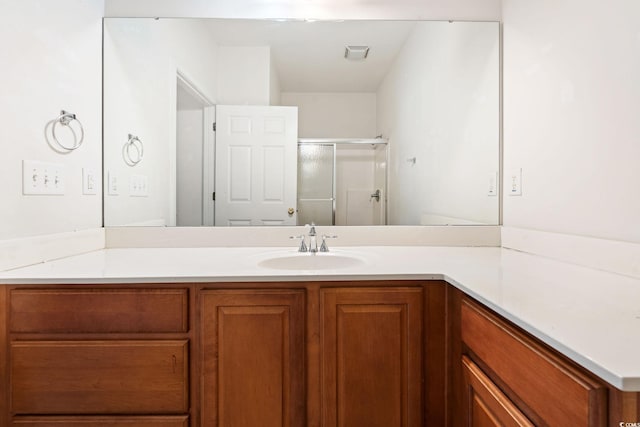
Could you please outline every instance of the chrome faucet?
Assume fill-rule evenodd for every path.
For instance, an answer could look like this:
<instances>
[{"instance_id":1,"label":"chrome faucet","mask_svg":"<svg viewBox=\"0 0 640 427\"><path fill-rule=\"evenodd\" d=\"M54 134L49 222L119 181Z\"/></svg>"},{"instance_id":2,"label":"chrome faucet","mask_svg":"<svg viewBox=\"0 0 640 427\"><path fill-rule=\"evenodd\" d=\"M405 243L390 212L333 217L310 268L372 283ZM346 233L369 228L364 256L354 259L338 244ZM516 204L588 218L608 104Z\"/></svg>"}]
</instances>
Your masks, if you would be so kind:
<instances>
[{"instance_id":1,"label":"chrome faucet","mask_svg":"<svg viewBox=\"0 0 640 427\"><path fill-rule=\"evenodd\" d=\"M308 235L309 235L309 239L308 252L313 253L317 253L318 251L317 241L316 234L315 224L311 223Z\"/></svg>"},{"instance_id":2,"label":"chrome faucet","mask_svg":"<svg viewBox=\"0 0 640 427\"><path fill-rule=\"evenodd\" d=\"M300 239L300 243L298 247L298 252L308 252L314 254L318 252L330 252L325 239L337 238L336 234L332 236L326 235L322 235L322 240L320 248L318 248L316 227L314 223L309 224L306 224L305 227L309 227L308 235L309 239L308 242L308 246L305 240L306 235L290 236L290 239Z\"/></svg>"},{"instance_id":3,"label":"chrome faucet","mask_svg":"<svg viewBox=\"0 0 640 427\"><path fill-rule=\"evenodd\" d=\"M339 237L336 235L329 236L327 235L322 235L322 242L319 251L322 252L329 252L329 250L328 246L326 242L326 239L331 239Z\"/></svg>"},{"instance_id":4,"label":"chrome faucet","mask_svg":"<svg viewBox=\"0 0 640 427\"><path fill-rule=\"evenodd\" d=\"M305 242L305 237L304 235L300 235L298 236L290 236L290 239L300 239L300 243L298 247L298 252L306 252L308 251L307 246Z\"/></svg>"}]
</instances>

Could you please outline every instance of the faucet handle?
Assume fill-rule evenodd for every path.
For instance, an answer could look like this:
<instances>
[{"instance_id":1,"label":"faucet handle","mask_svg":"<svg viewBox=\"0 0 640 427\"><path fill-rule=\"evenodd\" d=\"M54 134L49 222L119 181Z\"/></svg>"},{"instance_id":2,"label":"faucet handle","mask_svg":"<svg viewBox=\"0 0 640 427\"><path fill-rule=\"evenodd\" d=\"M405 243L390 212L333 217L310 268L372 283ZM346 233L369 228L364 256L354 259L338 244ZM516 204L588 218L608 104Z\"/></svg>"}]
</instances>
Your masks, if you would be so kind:
<instances>
[{"instance_id":1,"label":"faucet handle","mask_svg":"<svg viewBox=\"0 0 640 427\"><path fill-rule=\"evenodd\" d=\"M316 234L315 223L313 222L310 223L312 224L305 224L305 228L309 228L308 234L310 235L308 236L315 236Z\"/></svg>"},{"instance_id":2,"label":"faucet handle","mask_svg":"<svg viewBox=\"0 0 640 427\"><path fill-rule=\"evenodd\" d=\"M331 236L322 234L322 242L321 246L319 250L321 252L329 252L329 249L326 243L326 239L333 239L339 237L336 235L331 235Z\"/></svg>"},{"instance_id":3,"label":"faucet handle","mask_svg":"<svg viewBox=\"0 0 640 427\"><path fill-rule=\"evenodd\" d=\"M306 252L308 251L307 247L305 243L305 235L299 235L297 236L291 236L288 238L293 239L300 239L300 244L298 248L298 252Z\"/></svg>"}]
</instances>

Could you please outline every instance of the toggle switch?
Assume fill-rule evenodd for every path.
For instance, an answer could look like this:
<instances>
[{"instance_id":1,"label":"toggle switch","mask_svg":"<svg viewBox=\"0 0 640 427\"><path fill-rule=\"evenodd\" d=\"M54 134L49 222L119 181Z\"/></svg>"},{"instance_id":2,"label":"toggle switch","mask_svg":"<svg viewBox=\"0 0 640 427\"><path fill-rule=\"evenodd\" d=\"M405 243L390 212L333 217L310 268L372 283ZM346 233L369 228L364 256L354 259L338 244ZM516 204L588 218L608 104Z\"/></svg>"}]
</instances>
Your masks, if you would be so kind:
<instances>
[{"instance_id":1,"label":"toggle switch","mask_svg":"<svg viewBox=\"0 0 640 427\"><path fill-rule=\"evenodd\" d=\"M517 169L511 169L507 175L506 189L509 195L514 196L522 196L522 169L521 168Z\"/></svg>"},{"instance_id":2,"label":"toggle switch","mask_svg":"<svg viewBox=\"0 0 640 427\"><path fill-rule=\"evenodd\" d=\"M23 195L64 195L65 191L65 184L64 175L65 165L59 164L29 160L23 160Z\"/></svg>"}]
</instances>

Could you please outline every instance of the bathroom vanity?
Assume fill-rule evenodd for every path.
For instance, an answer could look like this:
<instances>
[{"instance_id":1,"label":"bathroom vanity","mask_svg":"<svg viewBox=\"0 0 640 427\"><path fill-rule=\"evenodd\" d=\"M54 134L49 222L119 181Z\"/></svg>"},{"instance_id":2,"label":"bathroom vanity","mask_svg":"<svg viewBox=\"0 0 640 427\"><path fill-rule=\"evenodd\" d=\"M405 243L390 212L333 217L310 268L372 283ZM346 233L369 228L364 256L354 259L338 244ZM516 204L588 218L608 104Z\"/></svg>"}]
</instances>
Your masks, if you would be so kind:
<instances>
[{"instance_id":1,"label":"bathroom vanity","mask_svg":"<svg viewBox=\"0 0 640 427\"><path fill-rule=\"evenodd\" d=\"M0 336L9 356L0 362L3 424L19 426L256 426L354 426L571 425L604 426L640 420L639 379L636 364L626 371L637 329L627 328L628 341L607 352L607 339L616 337L614 316L599 330L584 322L582 308L599 295L589 283L583 283L579 293L569 281L588 271L591 277L610 276L609 291L631 298L637 290L625 287L624 278L496 248L373 247L335 250L333 256L358 257L364 263L338 269L287 271L254 267L269 258L295 255L295 250L255 248L147 249L110 249L3 273L1 277L0 307L8 321ZM533 274L544 266L547 284ZM393 263L375 262L381 257L398 261ZM550 285L556 294L542 298ZM568 316L558 316L558 309L571 311ZM618 309L624 312L626 301L619 302Z\"/></svg>"}]
</instances>

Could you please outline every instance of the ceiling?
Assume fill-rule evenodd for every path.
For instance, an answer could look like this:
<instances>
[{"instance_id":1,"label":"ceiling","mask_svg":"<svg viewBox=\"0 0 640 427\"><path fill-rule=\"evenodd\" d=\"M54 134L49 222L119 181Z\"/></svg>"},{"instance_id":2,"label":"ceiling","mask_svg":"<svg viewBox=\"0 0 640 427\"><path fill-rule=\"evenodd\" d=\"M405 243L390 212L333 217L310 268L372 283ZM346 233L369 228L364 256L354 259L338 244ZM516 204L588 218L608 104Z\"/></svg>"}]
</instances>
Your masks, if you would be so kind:
<instances>
[{"instance_id":1,"label":"ceiling","mask_svg":"<svg viewBox=\"0 0 640 427\"><path fill-rule=\"evenodd\" d=\"M502 11L502 0L105 0L105 17L171 17L194 18L295 18L299 19L312 18L327 20L334 19L412 19L435 20L488 21L500 21Z\"/></svg>"},{"instance_id":2,"label":"ceiling","mask_svg":"<svg viewBox=\"0 0 640 427\"><path fill-rule=\"evenodd\" d=\"M375 92L380 85L386 74L415 24L415 21L323 21L231 20L207 19L215 43L219 46L270 46L272 58L279 76L281 91L286 92ZM365 61L351 61L344 58L345 45L365 45L370 47L369 55Z\"/></svg>"}]
</instances>

